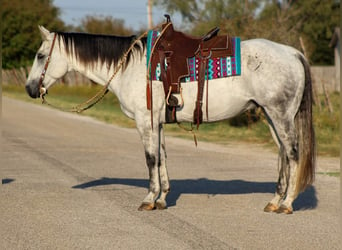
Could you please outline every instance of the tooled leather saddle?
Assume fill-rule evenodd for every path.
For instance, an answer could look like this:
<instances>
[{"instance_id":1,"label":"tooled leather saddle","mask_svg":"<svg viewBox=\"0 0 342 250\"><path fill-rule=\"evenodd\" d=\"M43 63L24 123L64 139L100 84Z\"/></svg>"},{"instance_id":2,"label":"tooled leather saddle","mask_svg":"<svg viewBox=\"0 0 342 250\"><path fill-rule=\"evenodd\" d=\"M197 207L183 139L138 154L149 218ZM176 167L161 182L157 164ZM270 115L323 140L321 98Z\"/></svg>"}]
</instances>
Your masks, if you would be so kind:
<instances>
[{"instance_id":1,"label":"tooled leather saddle","mask_svg":"<svg viewBox=\"0 0 342 250\"><path fill-rule=\"evenodd\" d=\"M155 72L156 68L160 66L160 76L163 83L166 102L166 123L172 123L177 122L176 113L177 108L181 107L177 99L173 94L181 94L181 83L184 78L189 76L189 72L188 59L194 57L199 60L198 76L196 105L194 112L193 121L198 127L202 122L203 118L202 108L204 88L208 61L211 58L227 57L233 55L233 51L231 38L227 35L218 36L219 28L217 27L211 30L203 37L194 37L174 30L169 15L165 15L166 21L162 26L162 30L151 51L149 66L150 72ZM147 86L147 107L152 110L152 89L150 85L152 81L150 77L150 82ZM206 110L208 118L208 102L206 102ZM207 85L207 94L208 92L208 83Z\"/></svg>"}]
</instances>

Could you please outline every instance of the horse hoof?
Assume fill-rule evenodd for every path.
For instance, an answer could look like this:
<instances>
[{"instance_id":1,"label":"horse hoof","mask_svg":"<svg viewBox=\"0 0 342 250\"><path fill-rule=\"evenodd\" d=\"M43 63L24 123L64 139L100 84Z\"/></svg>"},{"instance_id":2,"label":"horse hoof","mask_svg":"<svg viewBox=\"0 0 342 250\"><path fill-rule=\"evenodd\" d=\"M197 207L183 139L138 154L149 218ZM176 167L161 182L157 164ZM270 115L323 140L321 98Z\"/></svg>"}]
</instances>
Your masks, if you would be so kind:
<instances>
[{"instance_id":1,"label":"horse hoof","mask_svg":"<svg viewBox=\"0 0 342 250\"><path fill-rule=\"evenodd\" d=\"M274 212L278 210L280 208L276 205L271 203L268 203L264 209L264 212Z\"/></svg>"},{"instance_id":2,"label":"horse hoof","mask_svg":"<svg viewBox=\"0 0 342 250\"><path fill-rule=\"evenodd\" d=\"M157 200L155 205L158 210L163 210L167 208L167 204L165 200Z\"/></svg>"},{"instance_id":3,"label":"horse hoof","mask_svg":"<svg viewBox=\"0 0 342 250\"><path fill-rule=\"evenodd\" d=\"M142 203L140 207L137 209L140 211L150 211L155 209L155 207L153 203Z\"/></svg>"},{"instance_id":4,"label":"horse hoof","mask_svg":"<svg viewBox=\"0 0 342 250\"><path fill-rule=\"evenodd\" d=\"M291 207L281 206L276 210L276 213L280 214L281 213L287 214L291 214L293 213L293 209Z\"/></svg>"}]
</instances>

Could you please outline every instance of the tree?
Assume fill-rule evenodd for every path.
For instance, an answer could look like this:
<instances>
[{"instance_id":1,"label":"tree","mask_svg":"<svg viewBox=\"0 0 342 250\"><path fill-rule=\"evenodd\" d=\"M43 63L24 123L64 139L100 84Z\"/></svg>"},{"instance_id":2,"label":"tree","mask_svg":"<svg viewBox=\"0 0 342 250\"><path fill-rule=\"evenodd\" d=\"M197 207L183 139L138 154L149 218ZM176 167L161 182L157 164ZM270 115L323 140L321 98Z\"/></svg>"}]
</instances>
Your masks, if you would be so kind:
<instances>
[{"instance_id":1,"label":"tree","mask_svg":"<svg viewBox=\"0 0 342 250\"><path fill-rule=\"evenodd\" d=\"M126 28L124 24L124 20L112 18L111 16L105 16L107 17L99 16L86 16L85 18L81 20L81 24L76 30L83 32L93 33L97 34L101 34L126 35L130 35L133 33L131 29L130 28Z\"/></svg>"},{"instance_id":2,"label":"tree","mask_svg":"<svg viewBox=\"0 0 342 250\"><path fill-rule=\"evenodd\" d=\"M3 68L17 68L26 66L31 64L37 49L41 41L41 37L38 29L38 25L43 25L49 29L54 30L59 30L64 28L64 23L58 18L60 10L52 5L52 0L32 0L28 1L16 0L2 0L1 6L2 12L2 64Z\"/></svg>"},{"instance_id":3,"label":"tree","mask_svg":"<svg viewBox=\"0 0 342 250\"><path fill-rule=\"evenodd\" d=\"M301 50L300 37L304 41L308 56L311 62L315 64L333 64L333 52L328 45L335 27L339 25L340 2L337 0L260 0L192 0L188 1L176 0L156 0L156 4L164 7L172 14L179 11L185 21L191 24L191 32L198 35L204 34L211 28L215 26L219 26L222 33L228 33L234 36L238 36L243 39L260 38L264 38L289 45Z\"/></svg>"},{"instance_id":4,"label":"tree","mask_svg":"<svg viewBox=\"0 0 342 250\"><path fill-rule=\"evenodd\" d=\"M159 5L164 7L168 13L173 14L176 12L179 12L185 21L191 22L197 20L198 18L198 12L199 10L198 5L199 5L198 1L194 0L186 0L188 1L180 0L170 0L172 1L166 0L155 0L154 3L155 5Z\"/></svg>"},{"instance_id":5,"label":"tree","mask_svg":"<svg viewBox=\"0 0 342 250\"><path fill-rule=\"evenodd\" d=\"M340 14L340 2L333 0L328 1L312 0L302 0L300 1L294 1L289 7L288 11L293 13L296 9L298 13L288 20L288 27L295 27L300 35L304 37L308 46L308 52L310 60L316 64L333 64L333 50L329 47L329 43L332 37L333 32L336 26L339 26L340 22L339 20Z\"/></svg>"},{"instance_id":6,"label":"tree","mask_svg":"<svg viewBox=\"0 0 342 250\"><path fill-rule=\"evenodd\" d=\"M227 20L239 20L240 25L242 25L248 17L254 17L257 9L260 7L265 0L247 0L243 1L239 0L192 0L188 1L178 0L156 0L155 4L162 6L171 14L178 12L181 14L184 21L190 23L191 33L199 35L204 33L210 29L216 26L222 27Z\"/></svg>"},{"instance_id":7,"label":"tree","mask_svg":"<svg viewBox=\"0 0 342 250\"><path fill-rule=\"evenodd\" d=\"M333 64L333 52L328 46L331 39L333 30L340 23L339 19L340 5L339 1L333 0L326 1L314 0L283 0L281 1L271 1L265 6L258 19L258 22L266 23L266 27L273 33L272 40L277 40L295 47L300 50L301 48L299 37L301 37L305 44L307 55L312 63L317 64Z\"/></svg>"}]
</instances>

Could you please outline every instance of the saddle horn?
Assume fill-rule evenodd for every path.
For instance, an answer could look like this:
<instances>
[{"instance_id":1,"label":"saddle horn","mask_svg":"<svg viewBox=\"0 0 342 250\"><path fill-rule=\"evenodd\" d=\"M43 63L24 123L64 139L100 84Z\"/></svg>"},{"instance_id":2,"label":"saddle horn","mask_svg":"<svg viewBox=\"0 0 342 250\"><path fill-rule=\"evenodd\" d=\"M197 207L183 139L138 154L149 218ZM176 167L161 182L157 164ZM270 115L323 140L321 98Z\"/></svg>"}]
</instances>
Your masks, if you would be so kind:
<instances>
[{"instance_id":1,"label":"saddle horn","mask_svg":"<svg viewBox=\"0 0 342 250\"><path fill-rule=\"evenodd\" d=\"M165 19L166 17L166 21L167 23L171 22L171 19L169 14L164 14Z\"/></svg>"}]
</instances>

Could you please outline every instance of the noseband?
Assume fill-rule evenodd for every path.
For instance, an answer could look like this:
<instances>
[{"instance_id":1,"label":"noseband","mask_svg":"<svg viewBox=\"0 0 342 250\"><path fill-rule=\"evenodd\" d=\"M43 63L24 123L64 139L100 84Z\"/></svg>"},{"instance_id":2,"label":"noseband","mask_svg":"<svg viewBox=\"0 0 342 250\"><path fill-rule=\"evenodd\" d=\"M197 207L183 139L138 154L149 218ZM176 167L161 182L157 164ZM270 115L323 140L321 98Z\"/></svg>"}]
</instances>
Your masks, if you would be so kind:
<instances>
[{"instance_id":1,"label":"noseband","mask_svg":"<svg viewBox=\"0 0 342 250\"><path fill-rule=\"evenodd\" d=\"M45 77L46 71L48 67L50 60L51 55L55 44L56 37L56 33L55 32L54 36L50 50L45 64L39 80L38 86L40 94L40 96L43 100L45 93L46 95L46 90L43 86L43 81Z\"/></svg>"}]
</instances>

